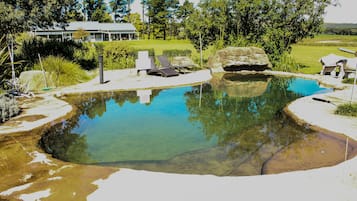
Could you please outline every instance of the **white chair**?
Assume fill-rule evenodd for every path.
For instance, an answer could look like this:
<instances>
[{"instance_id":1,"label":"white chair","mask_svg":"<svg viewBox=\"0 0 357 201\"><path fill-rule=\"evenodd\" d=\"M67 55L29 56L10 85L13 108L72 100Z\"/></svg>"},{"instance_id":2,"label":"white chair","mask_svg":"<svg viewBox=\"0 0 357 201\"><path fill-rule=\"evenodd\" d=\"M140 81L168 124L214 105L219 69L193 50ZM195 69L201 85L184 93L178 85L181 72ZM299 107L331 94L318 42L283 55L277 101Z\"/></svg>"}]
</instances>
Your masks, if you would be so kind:
<instances>
[{"instance_id":1,"label":"white chair","mask_svg":"<svg viewBox=\"0 0 357 201\"><path fill-rule=\"evenodd\" d=\"M148 51L139 51L138 54L138 59L135 60L135 68L137 72L138 75L140 71L145 71L145 72L150 69L151 69L151 61L149 57Z\"/></svg>"}]
</instances>

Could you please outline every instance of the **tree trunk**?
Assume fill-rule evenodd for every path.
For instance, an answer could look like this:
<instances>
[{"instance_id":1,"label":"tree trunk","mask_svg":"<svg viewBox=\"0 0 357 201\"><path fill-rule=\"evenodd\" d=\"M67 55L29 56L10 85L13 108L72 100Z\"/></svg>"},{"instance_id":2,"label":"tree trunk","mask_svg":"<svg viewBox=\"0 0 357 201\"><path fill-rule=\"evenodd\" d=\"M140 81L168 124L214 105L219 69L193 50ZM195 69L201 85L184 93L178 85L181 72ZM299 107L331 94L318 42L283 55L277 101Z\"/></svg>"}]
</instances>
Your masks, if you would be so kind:
<instances>
[{"instance_id":1,"label":"tree trunk","mask_svg":"<svg viewBox=\"0 0 357 201\"><path fill-rule=\"evenodd\" d=\"M166 28L167 28L165 23L163 31L164 34L163 39L166 40Z\"/></svg>"}]
</instances>

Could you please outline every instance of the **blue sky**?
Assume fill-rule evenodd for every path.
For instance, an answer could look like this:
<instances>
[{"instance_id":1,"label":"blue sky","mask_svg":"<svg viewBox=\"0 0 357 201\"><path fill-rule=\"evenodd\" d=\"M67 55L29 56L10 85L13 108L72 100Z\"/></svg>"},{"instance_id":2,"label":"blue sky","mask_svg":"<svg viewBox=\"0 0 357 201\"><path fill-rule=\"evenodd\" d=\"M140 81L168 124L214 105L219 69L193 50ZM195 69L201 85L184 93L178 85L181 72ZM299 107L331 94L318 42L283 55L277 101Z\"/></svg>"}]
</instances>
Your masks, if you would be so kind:
<instances>
[{"instance_id":1,"label":"blue sky","mask_svg":"<svg viewBox=\"0 0 357 201\"><path fill-rule=\"evenodd\" d=\"M357 25L357 0L338 0L340 4L340 5L335 7L333 6L329 6L326 11L327 12L324 17L325 17L325 22L340 23L356 23ZM140 2L140 0L134 0L134 2L132 6L133 12L137 12L140 13L142 12L142 8ZM199 0L190 0L190 1L195 3L199 2ZM185 0L180 0L181 3Z\"/></svg>"}]
</instances>

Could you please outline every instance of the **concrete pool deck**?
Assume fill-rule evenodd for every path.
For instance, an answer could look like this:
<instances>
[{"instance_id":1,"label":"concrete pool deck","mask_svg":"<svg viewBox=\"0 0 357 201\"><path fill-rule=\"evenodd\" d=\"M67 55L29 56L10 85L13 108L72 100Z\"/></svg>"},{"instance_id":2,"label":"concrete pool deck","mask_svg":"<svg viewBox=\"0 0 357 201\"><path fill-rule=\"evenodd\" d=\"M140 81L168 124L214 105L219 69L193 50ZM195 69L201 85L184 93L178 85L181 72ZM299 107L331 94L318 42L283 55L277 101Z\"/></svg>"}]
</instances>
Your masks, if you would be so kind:
<instances>
[{"instance_id":1,"label":"concrete pool deck","mask_svg":"<svg viewBox=\"0 0 357 201\"><path fill-rule=\"evenodd\" d=\"M197 200L275 200L279 201L292 200L320 200L329 201L356 200L357 194L357 157L334 166L304 171L298 171L272 175L240 177L220 177L209 175L188 175L161 173L126 169L121 169L108 176L108 178L96 180L97 189L86 198L90 200ZM194 83L198 84L210 80L211 76L208 70L193 73L176 77L166 78L142 75L137 76L135 71L131 70L110 71L105 72L105 80L111 81L100 85L97 78L89 82L71 87L56 90L40 95L44 99L35 107L29 107L24 113L28 115L42 115L47 117L36 121L22 123L20 120L14 125L0 127L0 134L29 130L63 117L72 110L71 106L65 102L53 97L55 95L59 96L65 94L101 91L126 90L132 90L144 88L169 87ZM286 111L292 115L299 122L315 128L319 128L342 134L357 140L357 118L346 117L333 114L335 105L314 100L309 96L294 101L286 107ZM347 103L350 99L351 87L341 84L338 80L316 75L297 75L305 78L316 79L326 84L343 89L335 92L312 96L331 101L335 104ZM296 74L273 72L266 73L287 76L296 76ZM352 100L357 101L357 89ZM52 186L44 186L41 191L46 190Z\"/></svg>"}]
</instances>

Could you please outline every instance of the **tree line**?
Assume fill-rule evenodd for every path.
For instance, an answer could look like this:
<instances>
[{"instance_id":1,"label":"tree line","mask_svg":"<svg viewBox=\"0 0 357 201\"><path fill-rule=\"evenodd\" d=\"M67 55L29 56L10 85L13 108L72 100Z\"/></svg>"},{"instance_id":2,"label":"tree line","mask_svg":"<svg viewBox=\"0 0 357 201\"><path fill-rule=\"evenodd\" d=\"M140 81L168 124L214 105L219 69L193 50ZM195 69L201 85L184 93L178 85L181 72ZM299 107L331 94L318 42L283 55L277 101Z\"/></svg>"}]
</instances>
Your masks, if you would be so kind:
<instances>
[{"instance_id":1,"label":"tree line","mask_svg":"<svg viewBox=\"0 0 357 201\"><path fill-rule=\"evenodd\" d=\"M36 1L19 0L15 1L6 0L0 2L0 35L17 33L30 30L36 27L49 27L55 24L64 28L69 21L87 20L103 22L131 22L137 27L138 31L146 35L150 38L160 39L177 38L189 38L197 49L204 49L211 45L222 47L228 45L244 46L251 45L262 47L270 56L273 61L278 60L283 53L289 51L292 44L322 31L323 15L327 6L334 3L334 0L254 0L250 1L240 0L201 0L197 7L187 0L180 4L178 0L140 0L142 7L142 20L139 14L130 13L133 0L110 0L108 6L105 0L70 0Z\"/></svg>"},{"instance_id":2,"label":"tree line","mask_svg":"<svg viewBox=\"0 0 357 201\"><path fill-rule=\"evenodd\" d=\"M345 23L325 23L324 25L324 29L323 33L328 34L345 35L357 35L357 24Z\"/></svg>"}]
</instances>

